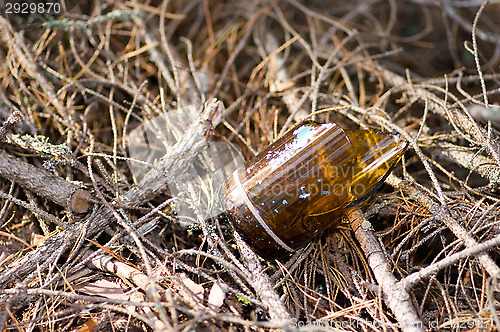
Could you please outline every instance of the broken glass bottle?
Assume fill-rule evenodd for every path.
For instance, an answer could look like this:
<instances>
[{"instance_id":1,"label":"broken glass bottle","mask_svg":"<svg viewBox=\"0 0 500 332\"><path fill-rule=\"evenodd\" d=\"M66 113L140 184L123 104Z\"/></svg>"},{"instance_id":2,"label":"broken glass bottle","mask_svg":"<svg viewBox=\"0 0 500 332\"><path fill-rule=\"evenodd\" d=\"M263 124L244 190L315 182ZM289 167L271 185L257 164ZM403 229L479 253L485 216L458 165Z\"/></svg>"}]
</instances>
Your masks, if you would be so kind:
<instances>
[{"instance_id":1,"label":"broken glass bottle","mask_svg":"<svg viewBox=\"0 0 500 332\"><path fill-rule=\"evenodd\" d=\"M325 123L307 122L296 126L240 168L234 171L222 187L220 197L226 212L226 216L248 243L263 257L278 257L295 251L306 244L313 238L335 224L341 214L367 197L380 186L407 149L408 143L400 138L398 134L380 132L372 130L345 131L335 123Z\"/></svg>"}]
</instances>

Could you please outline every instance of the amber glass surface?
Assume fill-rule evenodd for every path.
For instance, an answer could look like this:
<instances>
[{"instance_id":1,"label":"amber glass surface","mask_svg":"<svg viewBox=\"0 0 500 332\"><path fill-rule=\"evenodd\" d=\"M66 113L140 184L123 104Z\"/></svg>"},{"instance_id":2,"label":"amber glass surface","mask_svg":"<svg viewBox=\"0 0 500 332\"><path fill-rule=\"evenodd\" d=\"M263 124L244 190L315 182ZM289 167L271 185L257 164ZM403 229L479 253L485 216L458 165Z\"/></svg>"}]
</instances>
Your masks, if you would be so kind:
<instances>
[{"instance_id":1,"label":"amber glass surface","mask_svg":"<svg viewBox=\"0 0 500 332\"><path fill-rule=\"evenodd\" d=\"M356 156L355 168L352 173L350 199L352 201L359 199L367 195L384 177L400 159L408 147L408 142L400 139L399 135L378 132L371 130L359 130L355 131L345 131L354 149Z\"/></svg>"},{"instance_id":2,"label":"amber glass surface","mask_svg":"<svg viewBox=\"0 0 500 332\"><path fill-rule=\"evenodd\" d=\"M239 169L227 181L220 195L227 210L227 215L233 224L261 255L270 257L293 251L301 247L319 233L334 224L343 209L367 195L383 178L404 153L407 145L395 135L378 133L371 130L345 131L334 123L306 123L297 126L252 159L244 167Z\"/></svg>"}]
</instances>

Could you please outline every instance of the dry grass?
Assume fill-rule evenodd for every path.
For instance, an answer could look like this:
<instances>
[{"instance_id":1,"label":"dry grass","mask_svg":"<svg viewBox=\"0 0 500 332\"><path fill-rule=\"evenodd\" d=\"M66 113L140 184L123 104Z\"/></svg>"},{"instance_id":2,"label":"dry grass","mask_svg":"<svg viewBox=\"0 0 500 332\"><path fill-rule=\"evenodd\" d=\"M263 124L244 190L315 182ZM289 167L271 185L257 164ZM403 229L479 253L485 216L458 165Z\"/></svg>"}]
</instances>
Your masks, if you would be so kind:
<instances>
[{"instance_id":1,"label":"dry grass","mask_svg":"<svg viewBox=\"0 0 500 332\"><path fill-rule=\"evenodd\" d=\"M406 324L422 322L424 327L446 330L494 329L500 325L498 317L500 218L499 212L500 172L499 102L500 28L500 4L482 6L480 1L315 1L306 5L295 1L175 1L162 2L81 1L63 17L22 30L20 17L0 18L0 116L6 121L0 131L3 154L16 157L16 172L11 161L0 166L0 330L44 331L183 330L261 330L298 327L335 328L347 331L396 329L421 330ZM235 142L249 158L311 112L318 121L336 121L347 128L371 128L398 132L410 141L410 149L380 192L348 217L345 222L288 259L262 261L224 225L214 225L199 218L188 227L176 217L166 179L183 179L183 172L203 147L204 137ZM143 122L176 109L172 130L186 133L149 175L135 186L127 158L124 137ZM59 182L54 191L28 179L38 177ZM225 106L222 117L217 117L218 106L213 97Z\"/></svg>"}]
</instances>

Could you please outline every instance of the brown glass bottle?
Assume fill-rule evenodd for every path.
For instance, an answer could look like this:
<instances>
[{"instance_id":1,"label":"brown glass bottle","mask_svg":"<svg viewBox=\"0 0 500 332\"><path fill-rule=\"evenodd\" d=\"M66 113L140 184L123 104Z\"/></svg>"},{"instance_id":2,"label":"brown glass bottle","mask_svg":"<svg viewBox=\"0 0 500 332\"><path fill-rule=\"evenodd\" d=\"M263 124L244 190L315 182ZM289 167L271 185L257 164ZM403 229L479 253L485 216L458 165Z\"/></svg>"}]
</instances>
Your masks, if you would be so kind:
<instances>
[{"instance_id":1,"label":"brown glass bottle","mask_svg":"<svg viewBox=\"0 0 500 332\"><path fill-rule=\"evenodd\" d=\"M309 122L297 126L252 159L243 167L235 171L232 177L227 179L220 196L226 210L226 215L238 231L258 253L265 257L278 257L296 250L307 243L315 236L334 224L340 213L369 195L385 178L392 168L399 160L408 146L407 142L400 140L398 135L381 133L371 130L346 131L334 123L321 124Z\"/></svg>"}]
</instances>

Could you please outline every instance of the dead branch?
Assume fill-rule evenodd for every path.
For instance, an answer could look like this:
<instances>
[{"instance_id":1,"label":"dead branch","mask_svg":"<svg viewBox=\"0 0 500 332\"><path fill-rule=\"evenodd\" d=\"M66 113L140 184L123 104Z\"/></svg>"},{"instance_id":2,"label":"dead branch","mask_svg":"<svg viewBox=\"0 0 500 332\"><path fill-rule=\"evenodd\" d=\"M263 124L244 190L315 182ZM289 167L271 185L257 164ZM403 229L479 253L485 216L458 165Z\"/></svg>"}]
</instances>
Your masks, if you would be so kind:
<instances>
[{"instance_id":1,"label":"dead branch","mask_svg":"<svg viewBox=\"0 0 500 332\"><path fill-rule=\"evenodd\" d=\"M76 213L86 213L92 205L88 202L91 196L89 191L85 190L80 184L67 181L53 174L48 171L34 166L18 158L12 156L4 151L0 151L0 176L14 182L27 189L45 198L50 200L66 209Z\"/></svg>"},{"instance_id":2,"label":"dead branch","mask_svg":"<svg viewBox=\"0 0 500 332\"><path fill-rule=\"evenodd\" d=\"M476 247L479 245L477 242L465 228L461 225L459 221L454 218L446 208L432 201L426 194L421 192L413 186L404 184L401 180L390 176L387 181L389 183L397 188L399 188L404 191L409 195L416 197L420 204L426 208L430 212L431 212L435 219L442 221L454 234L458 238L464 243L466 247L471 249ZM500 274L500 269L492 258L485 252L480 252L477 256L482 265L488 272L492 276Z\"/></svg>"},{"instance_id":3,"label":"dead branch","mask_svg":"<svg viewBox=\"0 0 500 332\"><path fill-rule=\"evenodd\" d=\"M353 228L355 235L361 246L378 283L380 287L385 301L394 314L398 322L399 327L404 331L425 331L424 325L422 321L419 317L407 290L400 285L392 273L390 265L385 253L375 235L373 234L371 224L364 217L362 213L357 208L347 214L352 228Z\"/></svg>"},{"instance_id":4,"label":"dead branch","mask_svg":"<svg viewBox=\"0 0 500 332\"><path fill-rule=\"evenodd\" d=\"M208 103L202 117L190 127L186 136L165 156L157 167L150 171L144 179L142 186L131 190L126 195L126 200L119 203L134 206L146 203L167 189L168 180L181 174L204 144L206 136L213 124L221 119L214 115L221 114L220 104L216 102ZM0 289L9 284L21 280L28 282L34 278L37 268L43 270L51 263L55 253L67 250L83 234L90 237L101 231L114 221L113 213L105 207L95 205L91 212L80 222L69 226L63 231L49 238L38 247L0 273Z\"/></svg>"}]
</instances>

